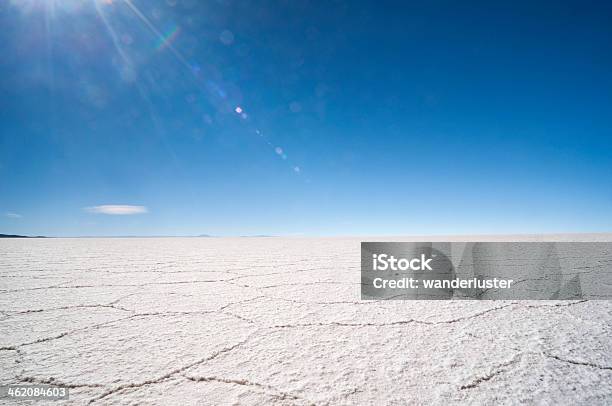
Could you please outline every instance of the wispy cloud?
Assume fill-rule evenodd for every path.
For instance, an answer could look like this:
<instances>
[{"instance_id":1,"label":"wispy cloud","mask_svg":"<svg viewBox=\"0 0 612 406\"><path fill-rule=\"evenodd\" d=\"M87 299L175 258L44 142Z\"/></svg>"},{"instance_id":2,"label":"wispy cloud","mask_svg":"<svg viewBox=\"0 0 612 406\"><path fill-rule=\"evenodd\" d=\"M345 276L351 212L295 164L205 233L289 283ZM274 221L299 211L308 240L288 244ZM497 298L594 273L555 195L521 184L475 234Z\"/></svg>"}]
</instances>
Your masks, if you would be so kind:
<instances>
[{"instance_id":1,"label":"wispy cloud","mask_svg":"<svg viewBox=\"0 0 612 406\"><path fill-rule=\"evenodd\" d=\"M18 218L22 218L22 215L21 215L17 213L12 212L9 212L5 213L5 217L17 219Z\"/></svg>"},{"instance_id":2,"label":"wispy cloud","mask_svg":"<svg viewBox=\"0 0 612 406\"><path fill-rule=\"evenodd\" d=\"M100 206L85 207L84 210L91 213L103 214L112 215L130 215L147 213L148 211L147 207L143 206L127 205L98 205Z\"/></svg>"}]
</instances>

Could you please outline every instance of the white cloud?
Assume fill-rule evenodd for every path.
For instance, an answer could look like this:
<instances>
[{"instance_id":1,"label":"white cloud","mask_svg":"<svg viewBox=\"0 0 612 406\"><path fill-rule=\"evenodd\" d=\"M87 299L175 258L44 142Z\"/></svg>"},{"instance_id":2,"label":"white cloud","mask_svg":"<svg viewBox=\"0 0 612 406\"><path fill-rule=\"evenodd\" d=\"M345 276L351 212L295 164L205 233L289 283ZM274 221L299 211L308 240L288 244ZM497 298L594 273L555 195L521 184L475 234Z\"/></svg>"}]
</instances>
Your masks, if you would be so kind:
<instances>
[{"instance_id":1,"label":"white cloud","mask_svg":"<svg viewBox=\"0 0 612 406\"><path fill-rule=\"evenodd\" d=\"M6 217L11 218L22 218L22 215L15 213L11 212L7 212L5 215Z\"/></svg>"},{"instance_id":2,"label":"white cloud","mask_svg":"<svg viewBox=\"0 0 612 406\"><path fill-rule=\"evenodd\" d=\"M147 213L148 211L147 207L143 206L125 205L102 205L98 206L87 207L83 209L86 211L92 213L112 215L130 215Z\"/></svg>"}]
</instances>

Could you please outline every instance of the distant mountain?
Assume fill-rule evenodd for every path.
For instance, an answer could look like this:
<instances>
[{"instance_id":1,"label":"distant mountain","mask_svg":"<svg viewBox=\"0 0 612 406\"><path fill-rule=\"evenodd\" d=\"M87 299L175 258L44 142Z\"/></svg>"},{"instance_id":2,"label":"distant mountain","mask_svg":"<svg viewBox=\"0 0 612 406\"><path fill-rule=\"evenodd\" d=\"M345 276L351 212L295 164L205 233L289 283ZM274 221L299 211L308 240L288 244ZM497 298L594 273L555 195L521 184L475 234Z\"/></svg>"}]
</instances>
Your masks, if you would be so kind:
<instances>
[{"instance_id":1,"label":"distant mountain","mask_svg":"<svg viewBox=\"0 0 612 406\"><path fill-rule=\"evenodd\" d=\"M16 235L4 234L0 234L0 238L47 238L43 236L30 236Z\"/></svg>"}]
</instances>

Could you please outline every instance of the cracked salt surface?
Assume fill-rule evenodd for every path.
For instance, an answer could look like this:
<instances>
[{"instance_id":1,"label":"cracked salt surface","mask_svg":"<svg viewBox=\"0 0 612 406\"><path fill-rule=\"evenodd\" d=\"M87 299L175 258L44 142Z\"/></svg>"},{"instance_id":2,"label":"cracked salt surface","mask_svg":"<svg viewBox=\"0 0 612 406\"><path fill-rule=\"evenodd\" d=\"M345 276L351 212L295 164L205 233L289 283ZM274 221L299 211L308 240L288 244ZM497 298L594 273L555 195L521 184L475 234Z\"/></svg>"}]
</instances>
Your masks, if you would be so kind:
<instances>
[{"instance_id":1,"label":"cracked salt surface","mask_svg":"<svg viewBox=\"0 0 612 406\"><path fill-rule=\"evenodd\" d=\"M610 404L612 400L612 301L360 301L360 238L315 239L283 238L149 238L145 239L20 239L0 241L0 384L45 383L70 387L70 399L53 404L131 405L136 404L278 404L283 405L410 404ZM503 237L490 240L612 240L612 235ZM465 236L463 240L485 240Z\"/></svg>"}]
</instances>

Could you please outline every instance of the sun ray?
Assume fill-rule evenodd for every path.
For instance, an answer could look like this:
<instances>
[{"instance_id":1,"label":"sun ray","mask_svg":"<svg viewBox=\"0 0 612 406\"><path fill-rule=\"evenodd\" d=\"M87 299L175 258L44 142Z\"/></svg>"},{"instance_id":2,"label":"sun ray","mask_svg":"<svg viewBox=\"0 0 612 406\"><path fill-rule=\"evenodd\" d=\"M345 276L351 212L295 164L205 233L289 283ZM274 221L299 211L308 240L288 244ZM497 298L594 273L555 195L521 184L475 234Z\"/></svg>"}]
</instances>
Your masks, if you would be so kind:
<instances>
[{"instance_id":1,"label":"sun ray","mask_svg":"<svg viewBox=\"0 0 612 406\"><path fill-rule=\"evenodd\" d=\"M158 135L162 144L172 159L173 164L175 167L179 167L179 161L174 150L170 146L166 139L160 122L155 112L153 103L148 96L143 84L137 78L134 83L141 97L145 102L149 116ZM110 23L105 13L100 6L100 2L96 0L96 10L104 24L113 42L115 49L129 70L133 69L132 64L132 60L122 46L116 31Z\"/></svg>"},{"instance_id":2,"label":"sun ray","mask_svg":"<svg viewBox=\"0 0 612 406\"><path fill-rule=\"evenodd\" d=\"M184 64L191 72L192 66L182 54L171 44L160 30L156 28L154 24L135 6L131 0L123 0L131 10L149 29L157 38L160 43L167 43L166 48L170 50L177 58L180 62Z\"/></svg>"}]
</instances>

